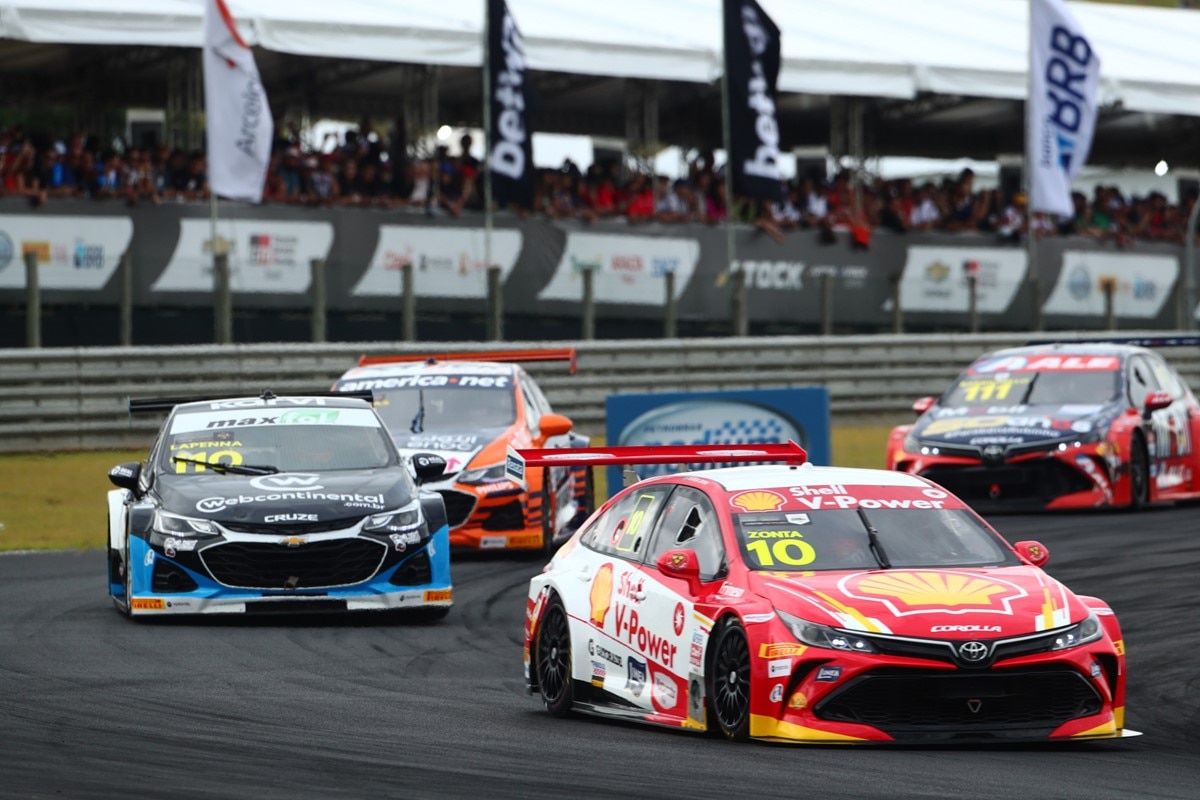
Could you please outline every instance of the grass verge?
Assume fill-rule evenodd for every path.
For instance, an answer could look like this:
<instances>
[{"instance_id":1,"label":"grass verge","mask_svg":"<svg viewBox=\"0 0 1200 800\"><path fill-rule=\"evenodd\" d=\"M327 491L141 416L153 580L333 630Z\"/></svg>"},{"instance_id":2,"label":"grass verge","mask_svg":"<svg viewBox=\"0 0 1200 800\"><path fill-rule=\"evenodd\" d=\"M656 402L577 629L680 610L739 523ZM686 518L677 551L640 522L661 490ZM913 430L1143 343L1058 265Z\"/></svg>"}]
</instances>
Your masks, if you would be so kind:
<instances>
[{"instance_id":1,"label":"grass verge","mask_svg":"<svg viewBox=\"0 0 1200 800\"><path fill-rule=\"evenodd\" d=\"M112 487L106 473L115 464L143 459L146 451L97 451L43 454L0 455L0 551L43 549L90 548L104 546L106 517L105 494ZM835 427L832 438L834 464L842 466L883 467L886 440L890 427ZM597 470L597 497L605 497L604 470Z\"/></svg>"}]
</instances>

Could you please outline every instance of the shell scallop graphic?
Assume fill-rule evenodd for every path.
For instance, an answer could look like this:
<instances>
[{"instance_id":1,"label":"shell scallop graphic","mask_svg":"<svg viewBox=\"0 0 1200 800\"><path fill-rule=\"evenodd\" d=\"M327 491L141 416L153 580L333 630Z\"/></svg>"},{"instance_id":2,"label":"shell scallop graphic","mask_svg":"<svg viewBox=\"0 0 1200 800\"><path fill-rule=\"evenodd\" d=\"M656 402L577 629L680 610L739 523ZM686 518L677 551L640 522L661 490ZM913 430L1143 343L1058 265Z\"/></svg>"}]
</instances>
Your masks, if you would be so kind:
<instances>
[{"instance_id":1,"label":"shell scallop graphic","mask_svg":"<svg viewBox=\"0 0 1200 800\"><path fill-rule=\"evenodd\" d=\"M606 563L599 568L593 579L590 595L590 602L591 608L590 619L596 626L603 629L606 616L610 607L613 583L613 567L612 563Z\"/></svg>"},{"instance_id":2,"label":"shell scallop graphic","mask_svg":"<svg viewBox=\"0 0 1200 800\"><path fill-rule=\"evenodd\" d=\"M753 491L745 491L732 496L729 502L734 506L748 512L779 510L785 502L785 498L775 492L764 490L755 490Z\"/></svg>"},{"instance_id":3,"label":"shell scallop graphic","mask_svg":"<svg viewBox=\"0 0 1200 800\"><path fill-rule=\"evenodd\" d=\"M907 572L870 575L857 582L855 590L863 595L897 600L909 607L931 606L956 608L961 607L993 608L997 605L997 601L1011 595L1012 587L979 577L962 574L937 572Z\"/></svg>"}]
</instances>

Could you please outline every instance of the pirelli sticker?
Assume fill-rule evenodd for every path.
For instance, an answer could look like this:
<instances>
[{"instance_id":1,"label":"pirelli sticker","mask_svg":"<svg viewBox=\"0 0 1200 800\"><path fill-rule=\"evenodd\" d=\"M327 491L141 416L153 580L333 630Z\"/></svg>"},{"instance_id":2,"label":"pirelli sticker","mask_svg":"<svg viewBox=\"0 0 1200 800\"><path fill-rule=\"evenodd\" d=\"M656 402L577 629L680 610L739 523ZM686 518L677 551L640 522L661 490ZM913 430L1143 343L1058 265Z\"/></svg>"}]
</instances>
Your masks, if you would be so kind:
<instances>
[{"instance_id":1,"label":"pirelli sticker","mask_svg":"<svg viewBox=\"0 0 1200 800\"><path fill-rule=\"evenodd\" d=\"M805 645L793 643L764 643L760 645L759 656L765 659L777 659L801 656L807 649Z\"/></svg>"},{"instance_id":2,"label":"pirelli sticker","mask_svg":"<svg viewBox=\"0 0 1200 800\"><path fill-rule=\"evenodd\" d=\"M426 590L424 593L424 602L428 603L441 602L451 602L453 597L453 593L451 589L444 589L440 590Z\"/></svg>"},{"instance_id":3,"label":"pirelli sticker","mask_svg":"<svg viewBox=\"0 0 1200 800\"><path fill-rule=\"evenodd\" d=\"M166 610L166 601L160 598L133 598L131 601L131 608L134 610Z\"/></svg>"}]
</instances>

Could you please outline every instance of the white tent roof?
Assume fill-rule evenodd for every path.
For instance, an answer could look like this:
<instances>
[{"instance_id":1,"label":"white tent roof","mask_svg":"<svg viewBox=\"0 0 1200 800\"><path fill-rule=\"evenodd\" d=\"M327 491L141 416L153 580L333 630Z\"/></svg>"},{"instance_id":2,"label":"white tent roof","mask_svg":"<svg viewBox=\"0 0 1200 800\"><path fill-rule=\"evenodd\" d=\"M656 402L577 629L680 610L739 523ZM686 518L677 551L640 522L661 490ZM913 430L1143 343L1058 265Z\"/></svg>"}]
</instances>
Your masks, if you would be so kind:
<instances>
[{"instance_id":1,"label":"white tent roof","mask_svg":"<svg viewBox=\"0 0 1200 800\"><path fill-rule=\"evenodd\" d=\"M1017 0L759 0L783 31L784 63L778 87L785 92L907 98L921 91L1016 100L1025 96L1028 2ZM530 65L535 69L588 75L710 82L720 74L721 21L719 0L508 0L525 38ZM247 40L267 49L291 54L472 67L481 61L482 0L227 0ZM1102 59L1102 102L1123 104L1125 110L1200 116L1200 12L1078 2L1070 4ZM112 45L200 46L203 0L104 0L102 7L96 0L0 0L0 37L42 43Z\"/></svg>"}]
</instances>

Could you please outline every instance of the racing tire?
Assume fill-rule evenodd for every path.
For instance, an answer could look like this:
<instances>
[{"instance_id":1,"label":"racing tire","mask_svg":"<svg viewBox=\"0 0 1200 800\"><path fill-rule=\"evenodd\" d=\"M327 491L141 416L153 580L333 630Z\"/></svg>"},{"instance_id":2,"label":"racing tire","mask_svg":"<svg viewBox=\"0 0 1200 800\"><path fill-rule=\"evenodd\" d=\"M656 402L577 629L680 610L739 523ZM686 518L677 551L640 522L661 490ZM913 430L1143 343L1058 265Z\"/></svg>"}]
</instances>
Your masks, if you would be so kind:
<instances>
[{"instance_id":1,"label":"racing tire","mask_svg":"<svg viewBox=\"0 0 1200 800\"><path fill-rule=\"evenodd\" d=\"M546 710L553 716L564 717L570 713L573 702L572 653L568 618L561 600L556 594L551 596L542 615L534 645L535 667L540 693Z\"/></svg>"},{"instance_id":2,"label":"racing tire","mask_svg":"<svg viewBox=\"0 0 1200 800\"><path fill-rule=\"evenodd\" d=\"M1149 504L1149 487L1150 481L1148 452L1145 442L1138 434L1132 439L1130 456L1129 469L1130 490L1131 494L1129 508L1131 510L1140 510Z\"/></svg>"},{"instance_id":3,"label":"racing tire","mask_svg":"<svg viewBox=\"0 0 1200 800\"><path fill-rule=\"evenodd\" d=\"M736 618L731 617L720 629L713 644L712 668L707 679L711 718L716 720L718 731L727 739L740 742L749 740L750 708L750 656L745 630Z\"/></svg>"}]
</instances>

